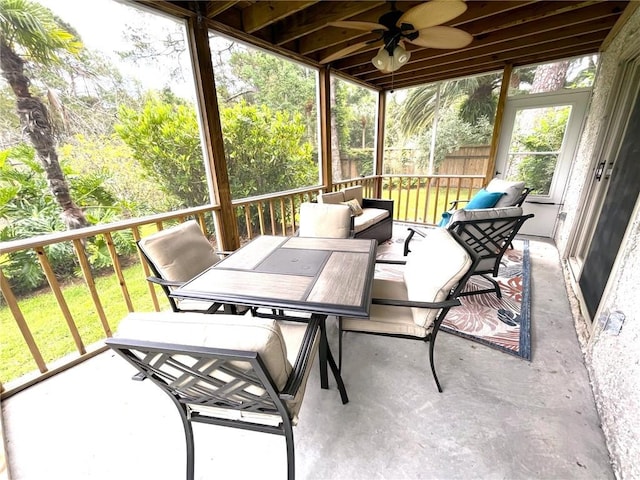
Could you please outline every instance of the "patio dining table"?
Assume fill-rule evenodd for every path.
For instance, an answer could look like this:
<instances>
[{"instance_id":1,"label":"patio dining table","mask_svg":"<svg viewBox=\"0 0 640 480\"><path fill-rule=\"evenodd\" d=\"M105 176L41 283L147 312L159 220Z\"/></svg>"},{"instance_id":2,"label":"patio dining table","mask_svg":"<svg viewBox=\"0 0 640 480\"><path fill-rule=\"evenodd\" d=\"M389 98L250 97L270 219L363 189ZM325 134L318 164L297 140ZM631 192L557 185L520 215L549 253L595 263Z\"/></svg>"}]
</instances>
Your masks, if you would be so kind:
<instances>
[{"instance_id":1,"label":"patio dining table","mask_svg":"<svg viewBox=\"0 0 640 480\"><path fill-rule=\"evenodd\" d=\"M321 388L328 389L327 363L333 372L343 403L348 403L346 390L327 341L325 320L330 315L368 318L375 265L377 242L372 239L341 239L294 237L264 235L258 237L172 292L172 297L202 300L254 307L266 307L282 312L290 311L307 313L312 318L319 318L321 327L321 338L319 347ZM301 321L297 316L290 319Z\"/></svg>"}]
</instances>

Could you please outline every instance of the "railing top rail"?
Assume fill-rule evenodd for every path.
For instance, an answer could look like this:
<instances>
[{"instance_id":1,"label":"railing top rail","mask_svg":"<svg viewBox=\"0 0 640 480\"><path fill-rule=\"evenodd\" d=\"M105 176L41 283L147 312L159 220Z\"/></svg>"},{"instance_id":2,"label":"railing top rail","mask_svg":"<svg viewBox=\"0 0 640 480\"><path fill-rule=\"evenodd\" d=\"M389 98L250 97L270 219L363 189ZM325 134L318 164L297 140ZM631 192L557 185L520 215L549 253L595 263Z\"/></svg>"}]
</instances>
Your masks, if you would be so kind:
<instances>
[{"instance_id":1,"label":"railing top rail","mask_svg":"<svg viewBox=\"0 0 640 480\"><path fill-rule=\"evenodd\" d=\"M268 200L297 194L310 192L319 190L324 187L321 185L314 185L316 186L298 188L281 192L277 192L273 193L256 196L242 198L240 199L232 200L232 205L238 206L259 201Z\"/></svg>"},{"instance_id":2,"label":"railing top rail","mask_svg":"<svg viewBox=\"0 0 640 480\"><path fill-rule=\"evenodd\" d=\"M382 177L387 178L393 177L396 178L400 177L405 178L463 178L478 179L485 178L484 175L468 175L452 174L430 175L406 174L383 174Z\"/></svg>"},{"instance_id":3,"label":"railing top rail","mask_svg":"<svg viewBox=\"0 0 640 480\"><path fill-rule=\"evenodd\" d=\"M49 245L66 241L70 241L89 237L104 233L116 231L157 222L195 214L218 210L221 207L213 205L207 205L203 206L195 207L170 212L157 214L93 226L61 232L57 232L33 237L26 239L21 239L4 242L0 242L0 254L4 254L21 250Z\"/></svg>"}]
</instances>

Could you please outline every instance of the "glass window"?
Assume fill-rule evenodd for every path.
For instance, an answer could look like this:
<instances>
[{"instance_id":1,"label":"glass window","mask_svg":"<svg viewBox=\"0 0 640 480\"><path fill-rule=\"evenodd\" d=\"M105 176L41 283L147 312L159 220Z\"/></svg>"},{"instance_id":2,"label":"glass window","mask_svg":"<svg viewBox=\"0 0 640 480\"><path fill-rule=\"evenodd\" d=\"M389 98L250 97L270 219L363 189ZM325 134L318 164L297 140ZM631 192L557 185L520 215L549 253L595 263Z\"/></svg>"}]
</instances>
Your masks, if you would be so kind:
<instances>
[{"instance_id":1,"label":"glass window","mask_svg":"<svg viewBox=\"0 0 640 480\"><path fill-rule=\"evenodd\" d=\"M331 82L332 95L330 100L331 104L332 119L331 123L333 182L364 176L374 175L377 99L379 95L374 91L336 77L332 75Z\"/></svg>"},{"instance_id":2,"label":"glass window","mask_svg":"<svg viewBox=\"0 0 640 480\"><path fill-rule=\"evenodd\" d=\"M550 63L520 67L513 69L508 92L510 96L527 94L556 92L565 89L589 88L593 86L599 57L598 55L591 55L582 57Z\"/></svg>"},{"instance_id":3,"label":"glass window","mask_svg":"<svg viewBox=\"0 0 640 480\"><path fill-rule=\"evenodd\" d=\"M278 192L319 184L317 97L317 72L293 62L216 34L211 32L210 42L232 198L237 199Z\"/></svg>"}]
</instances>

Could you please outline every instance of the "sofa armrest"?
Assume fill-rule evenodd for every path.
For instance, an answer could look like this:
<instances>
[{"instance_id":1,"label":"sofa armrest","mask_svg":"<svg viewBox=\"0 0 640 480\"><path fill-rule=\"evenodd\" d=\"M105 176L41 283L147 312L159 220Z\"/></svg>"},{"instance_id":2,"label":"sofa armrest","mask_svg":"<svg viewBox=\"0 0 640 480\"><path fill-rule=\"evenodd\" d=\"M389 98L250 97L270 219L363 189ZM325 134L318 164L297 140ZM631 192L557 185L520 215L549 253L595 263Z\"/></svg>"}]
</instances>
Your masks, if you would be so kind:
<instances>
[{"instance_id":1,"label":"sofa armrest","mask_svg":"<svg viewBox=\"0 0 640 480\"><path fill-rule=\"evenodd\" d=\"M386 199L377 199L363 198L363 203L362 208L374 208L383 209L389 211L389 216L393 217L394 200Z\"/></svg>"}]
</instances>

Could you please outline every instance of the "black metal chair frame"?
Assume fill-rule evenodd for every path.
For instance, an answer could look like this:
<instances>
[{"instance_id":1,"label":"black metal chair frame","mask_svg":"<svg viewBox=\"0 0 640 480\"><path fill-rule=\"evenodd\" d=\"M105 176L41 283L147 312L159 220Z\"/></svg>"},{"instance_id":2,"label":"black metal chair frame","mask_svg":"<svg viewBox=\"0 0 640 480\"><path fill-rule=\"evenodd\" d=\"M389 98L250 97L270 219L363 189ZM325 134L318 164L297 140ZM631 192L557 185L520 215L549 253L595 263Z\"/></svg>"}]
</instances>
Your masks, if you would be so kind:
<instances>
[{"instance_id":1,"label":"black metal chair frame","mask_svg":"<svg viewBox=\"0 0 640 480\"><path fill-rule=\"evenodd\" d=\"M481 276L491 283L492 288L462 292L459 296L464 296L495 292L498 298L503 297L498 283L492 278L497 276L503 255L514 239L524 222L535 215L530 214L522 216L500 217L483 219L456 221L446 227L450 231L454 231L470 250L478 256L480 261L493 259L491 268L476 268L472 274ZM408 227L409 233L404 245L404 255L409 254L409 243L415 233L426 238L426 233L414 228Z\"/></svg>"},{"instance_id":2,"label":"black metal chair frame","mask_svg":"<svg viewBox=\"0 0 640 480\"><path fill-rule=\"evenodd\" d=\"M339 337L339 359L338 368L341 372L342 362L342 338L345 331L398 338L402 338L429 342L429 358L431 371L438 390L441 394L443 391L436 372L434 361L434 347L437 334L444 319L452 307L460 306L461 302L458 298L475 269L480 259L474 251L469 248L455 232L450 232L452 236L467 252L472 260L472 264L467 272L450 292L445 300L440 302L421 302L395 299L377 298L372 298L372 304L396 306L406 308L410 307L434 309L441 309L434 321L433 328L430 334L425 337L420 337L409 335L349 330L343 328L343 324L342 317L338 317ZM377 260L376 264L387 264L404 265L407 261L399 260Z\"/></svg>"},{"instance_id":3,"label":"black metal chair frame","mask_svg":"<svg viewBox=\"0 0 640 480\"><path fill-rule=\"evenodd\" d=\"M241 308L239 312L237 305L229 305L216 302L211 305L207 310L185 309L179 308L175 299L169 295L171 292L170 287L181 287L186 282L173 281L167 280L163 278L153 262L144 251L137 241L138 250L151 270L153 275L146 278L149 282L160 286L168 299L172 311L177 312L196 312L208 314L219 313L229 313L234 314L247 312L248 308ZM220 251L215 254L226 256L231 252L224 252Z\"/></svg>"},{"instance_id":4,"label":"black metal chair frame","mask_svg":"<svg viewBox=\"0 0 640 480\"><path fill-rule=\"evenodd\" d=\"M303 381L307 369L311 367L311 359L314 349L314 344L320 333L320 325L318 319L310 319L308 324L301 347L291 373L282 391L278 389L257 352L198 347L113 338L107 339L105 343L136 368L140 374L148 378L172 399L179 412L185 433L187 454L186 480L194 480L194 440L192 422L211 424L285 436L287 453L287 478L291 480L295 479L295 459L293 429L290 413L284 400L294 399ZM216 407L235 411L279 415L282 422L276 426L215 417L198 411L198 406ZM248 383L264 389L265 393L261 396L242 391L241 387ZM215 370L221 370L233 378L227 382L205 375ZM165 363L180 372L179 378L161 369ZM195 361L191 367L179 358L189 357ZM245 370L239 366L238 361L245 365L249 364L250 368ZM198 370L199 366L205 367L204 371ZM238 402L237 397L243 398Z\"/></svg>"}]
</instances>

